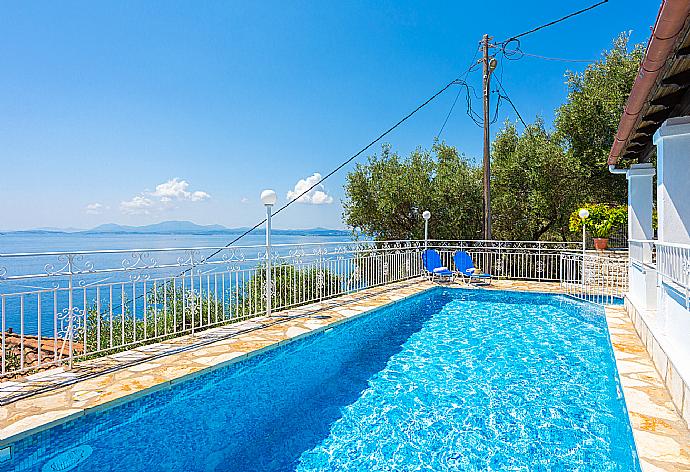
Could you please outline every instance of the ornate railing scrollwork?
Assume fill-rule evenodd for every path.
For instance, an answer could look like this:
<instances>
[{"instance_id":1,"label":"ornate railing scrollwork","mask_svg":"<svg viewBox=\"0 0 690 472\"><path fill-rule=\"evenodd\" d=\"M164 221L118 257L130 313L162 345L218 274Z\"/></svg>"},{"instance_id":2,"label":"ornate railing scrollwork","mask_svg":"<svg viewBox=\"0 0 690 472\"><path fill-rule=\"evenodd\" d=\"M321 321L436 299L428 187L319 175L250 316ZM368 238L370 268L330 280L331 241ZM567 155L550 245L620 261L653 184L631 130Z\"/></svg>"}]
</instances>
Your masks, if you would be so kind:
<instances>
[{"instance_id":1,"label":"ornate railing scrollwork","mask_svg":"<svg viewBox=\"0 0 690 472\"><path fill-rule=\"evenodd\" d=\"M148 269L153 269L158 267L158 261L147 252L143 251L138 251L136 252L132 252L130 258L123 259L121 263L123 269L127 270Z\"/></svg>"},{"instance_id":2,"label":"ornate railing scrollwork","mask_svg":"<svg viewBox=\"0 0 690 472\"><path fill-rule=\"evenodd\" d=\"M544 273L545 269L545 264L542 260L538 260L535 264L535 269L538 274Z\"/></svg>"},{"instance_id":3,"label":"ornate railing scrollwork","mask_svg":"<svg viewBox=\"0 0 690 472\"><path fill-rule=\"evenodd\" d=\"M122 269L129 274L128 277L131 282L137 282L151 279L151 274L149 271L158 267L158 261L147 252L143 251L133 251L129 258L122 259L121 264Z\"/></svg>"},{"instance_id":4,"label":"ornate railing scrollwork","mask_svg":"<svg viewBox=\"0 0 690 472\"><path fill-rule=\"evenodd\" d=\"M195 249L189 249L184 251L185 256L179 256L177 259L177 265L181 267L193 266L198 263L200 251Z\"/></svg>"},{"instance_id":5,"label":"ornate railing scrollwork","mask_svg":"<svg viewBox=\"0 0 690 472\"><path fill-rule=\"evenodd\" d=\"M221 259L222 263L226 266L226 271L239 271L246 258L243 250L233 248L229 248L224 250Z\"/></svg>"},{"instance_id":6,"label":"ornate railing scrollwork","mask_svg":"<svg viewBox=\"0 0 690 472\"><path fill-rule=\"evenodd\" d=\"M49 276L66 276L93 273L94 271L94 265L92 261L85 259L84 255L80 254L61 254L56 257L58 265L51 263L45 263L44 268L45 274Z\"/></svg>"},{"instance_id":7,"label":"ornate railing scrollwork","mask_svg":"<svg viewBox=\"0 0 690 472\"><path fill-rule=\"evenodd\" d=\"M57 326L57 333L59 338L63 340L63 343L68 343L70 339L74 342L80 340L80 335L86 327L84 317L84 311L76 307L72 307L71 313L69 308L64 308L57 316L58 325ZM68 356L71 358L72 354L68 352Z\"/></svg>"}]
</instances>

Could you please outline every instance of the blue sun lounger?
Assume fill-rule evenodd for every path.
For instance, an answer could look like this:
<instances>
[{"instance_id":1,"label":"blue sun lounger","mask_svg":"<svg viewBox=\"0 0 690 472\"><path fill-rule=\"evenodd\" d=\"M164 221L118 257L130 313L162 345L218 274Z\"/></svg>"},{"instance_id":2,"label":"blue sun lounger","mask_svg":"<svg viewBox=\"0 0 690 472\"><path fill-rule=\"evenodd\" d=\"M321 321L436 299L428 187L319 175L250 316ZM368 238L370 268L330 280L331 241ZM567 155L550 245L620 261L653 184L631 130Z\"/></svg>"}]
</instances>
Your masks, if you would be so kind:
<instances>
[{"instance_id":1,"label":"blue sun lounger","mask_svg":"<svg viewBox=\"0 0 690 472\"><path fill-rule=\"evenodd\" d=\"M435 249L427 249L422 253L422 257L424 268L428 276L430 276L432 280L437 277L440 278L446 278L449 280L453 280L453 273L446 267L442 265L440 255Z\"/></svg>"},{"instance_id":2,"label":"blue sun lounger","mask_svg":"<svg viewBox=\"0 0 690 472\"><path fill-rule=\"evenodd\" d=\"M486 281L490 284L492 279L492 275L479 272L477 274L475 266L471 257L466 251L457 251L453 258L457 274L468 278L470 283L471 283L473 279L480 281Z\"/></svg>"}]
</instances>

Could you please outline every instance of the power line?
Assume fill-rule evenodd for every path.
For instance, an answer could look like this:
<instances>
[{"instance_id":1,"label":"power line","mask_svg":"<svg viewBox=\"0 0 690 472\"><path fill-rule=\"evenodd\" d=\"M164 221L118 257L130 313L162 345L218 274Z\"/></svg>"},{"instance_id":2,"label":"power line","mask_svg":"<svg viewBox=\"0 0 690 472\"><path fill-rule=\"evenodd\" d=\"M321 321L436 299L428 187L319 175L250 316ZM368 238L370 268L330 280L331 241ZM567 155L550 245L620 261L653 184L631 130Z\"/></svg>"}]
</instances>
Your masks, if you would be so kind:
<instances>
[{"instance_id":1,"label":"power line","mask_svg":"<svg viewBox=\"0 0 690 472\"><path fill-rule=\"evenodd\" d=\"M462 84L466 90L466 112L467 114L477 126L482 127L483 125L483 118L477 113L473 110L472 103L472 94L475 98L480 99L481 97L477 96L475 89L467 83Z\"/></svg>"},{"instance_id":2,"label":"power line","mask_svg":"<svg viewBox=\"0 0 690 472\"><path fill-rule=\"evenodd\" d=\"M449 119L458 100L463 89L459 89L457 94L456 95L451 107L439 131L436 135L437 140L438 139L442 133Z\"/></svg>"},{"instance_id":3,"label":"power line","mask_svg":"<svg viewBox=\"0 0 690 472\"><path fill-rule=\"evenodd\" d=\"M504 97L501 95L499 91L495 90L490 93L496 93L498 98L497 99L493 117L490 121L490 124L495 124L498 118L498 114L501 102Z\"/></svg>"},{"instance_id":4,"label":"power line","mask_svg":"<svg viewBox=\"0 0 690 472\"><path fill-rule=\"evenodd\" d=\"M608 0L604 0L585 8L569 14L557 19L536 27L532 29L511 37L504 41L503 43L507 43L514 40L548 27L561 22L572 17L579 15L595 8L608 2Z\"/></svg>"},{"instance_id":5,"label":"power line","mask_svg":"<svg viewBox=\"0 0 690 472\"><path fill-rule=\"evenodd\" d=\"M577 59L554 57L546 56L523 52L519 45L513 49L501 49L501 51L508 60L517 60L521 59L525 56L533 58L551 61L555 61L577 63L593 63L597 61L593 59ZM519 57L513 57L517 55Z\"/></svg>"},{"instance_id":6,"label":"power line","mask_svg":"<svg viewBox=\"0 0 690 472\"><path fill-rule=\"evenodd\" d=\"M476 99L480 99L482 97L477 96L475 88L463 81L457 81L456 84L462 86L466 92L466 113L478 127L483 127L483 117L473 110L472 99L473 94ZM500 101L500 96L497 102L496 107L493 113L493 118L488 122L495 123L497 119L498 108ZM446 118L446 122L450 116L450 112ZM491 93L496 93L496 91L492 91ZM458 92L461 93L462 89ZM443 130L443 126L441 130Z\"/></svg>"},{"instance_id":7,"label":"power line","mask_svg":"<svg viewBox=\"0 0 690 472\"><path fill-rule=\"evenodd\" d=\"M392 126L382 133L368 144L328 173L296 197L289 201L273 213L274 216L278 214L312 190L320 185L326 180L365 152L371 147L397 128L453 85L456 84L458 79L454 79L443 87ZM204 262L218 254L224 249L235 243L265 223L265 218L227 244L202 260Z\"/></svg>"},{"instance_id":8,"label":"power line","mask_svg":"<svg viewBox=\"0 0 690 472\"><path fill-rule=\"evenodd\" d=\"M523 56L525 56L551 61L571 62L576 63L591 63L596 62L596 60L584 59L571 59L567 58L551 57L533 54L527 53L520 51Z\"/></svg>"},{"instance_id":9,"label":"power line","mask_svg":"<svg viewBox=\"0 0 690 472\"><path fill-rule=\"evenodd\" d=\"M603 0L586 8L577 11L519 34L511 37L501 42L496 43L505 57L510 60L517 60L526 55L548 60L559 60L567 62L594 62L590 61L573 60L557 58L548 58L544 56L533 55L525 53L520 49L520 38L568 19L586 12L595 8L608 2L608 0ZM507 48L510 43L515 43L516 45L513 49ZM518 57L514 58L512 57L517 55L520 55Z\"/></svg>"},{"instance_id":10,"label":"power line","mask_svg":"<svg viewBox=\"0 0 690 472\"><path fill-rule=\"evenodd\" d=\"M510 98L502 83L498 77L496 77L497 83L498 83L500 88L503 92L504 94L502 97L506 99L511 106L515 112L517 116L525 128L529 127L528 126L524 120L514 104ZM499 97L501 96L500 94Z\"/></svg>"},{"instance_id":11,"label":"power line","mask_svg":"<svg viewBox=\"0 0 690 472\"><path fill-rule=\"evenodd\" d=\"M347 159L300 194L288 202L273 213L274 216L278 214L312 190L320 185L327 179L347 165L366 151L371 147L397 128L453 85L457 83L459 79L454 79L447 84L393 125L353 155ZM198 264L202 264L218 254L252 232L257 229L266 222L266 218L264 218L249 229L245 231L223 247L218 249L209 255L200 260ZM134 300L140 299L153 290L152 288L149 292L138 295ZM181 272L178 276L183 276L192 269L188 268ZM121 308L122 304L115 308L117 309Z\"/></svg>"},{"instance_id":12,"label":"power line","mask_svg":"<svg viewBox=\"0 0 690 472\"><path fill-rule=\"evenodd\" d=\"M504 41L496 43L496 46L500 46L500 51L507 60L518 60L525 56L552 61L590 63L595 61L544 56L533 54L523 52L520 48L520 38L554 25L598 7L608 2L608 0L602 0L585 8L576 11L564 16L521 33L510 37ZM499 93L499 99L504 98L509 103L524 126L527 127L527 125L507 93L500 79L496 77L500 87L503 91L504 96ZM516 43L516 46L512 49L507 46L512 43Z\"/></svg>"},{"instance_id":13,"label":"power line","mask_svg":"<svg viewBox=\"0 0 690 472\"><path fill-rule=\"evenodd\" d=\"M520 51L520 38L538 31L590 10L609 1L603 0L598 3L529 30L511 37L500 43L490 44L492 38L488 34L484 34L481 41L483 55L482 59L483 69L483 131L484 135L483 144L483 159L482 163L483 171L482 179L483 189L483 239L492 240L491 221L491 182L490 137L490 122L495 121L502 98L508 100L522 122L526 125L516 108L506 93L504 97L499 90L494 121L490 117L490 78L497 65L496 54L490 55L488 49L499 47L504 56L509 59ZM507 46L514 42L517 44L514 51L509 50Z\"/></svg>"},{"instance_id":14,"label":"power line","mask_svg":"<svg viewBox=\"0 0 690 472\"><path fill-rule=\"evenodd\" d=\"M439 131L436 135L437 140L442 133L454 109L462 91L462 87L456 95L448 113L445 118L443 123ZM462 81L466 84L467 77L474 67L478 65L477 58L479 52L479 48L477 48L468 68L462 75L463 75Z\"/></svg>"}]
</instances>

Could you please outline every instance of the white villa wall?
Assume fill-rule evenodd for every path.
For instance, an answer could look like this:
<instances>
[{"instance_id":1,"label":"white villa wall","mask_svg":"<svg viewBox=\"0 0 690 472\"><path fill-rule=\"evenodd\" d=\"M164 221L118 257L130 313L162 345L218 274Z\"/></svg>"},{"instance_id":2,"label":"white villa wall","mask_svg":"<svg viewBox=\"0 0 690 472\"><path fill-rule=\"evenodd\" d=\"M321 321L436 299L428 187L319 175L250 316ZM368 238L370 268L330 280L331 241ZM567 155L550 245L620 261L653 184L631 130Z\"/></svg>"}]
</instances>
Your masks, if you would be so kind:
<instances>
[{"instance_id":1,"label":"white villa wall","mask_svg":"<svg viewBox=\"0 0 690 472\"><path fill-rule=\"evenodd\" d=\"M657 147L657 160L658 176L657 183L658 243L667 243L690 244L690 116L667 119L654 135L654 142ZM688 311L684 293L680 292L683 288L671 284L662 276L658 277L657 303L661 328L680 355L690 360L690 311ZM686 266L684 270L690 272L690 261L683 261ZM686 359L678 359L675 363L680 364ZM690 373L685 379L690 382Z\"/></svg>"},{"instance_id":2,"label":"white villa wall","mask_svg":"<svg viewBox=\"0 0 690 472\"><path fill-rule=\"evenodd\" d=\"M628 239L634 241L649 240L653 238L652 220L653 216L653 178L655 174L655 170L651 164L634 164L626 173L628 184ZM633 262L633 257L629 268L629 295L634 297L639 306L651 309L656 308L656 272L651 266L651 247L647 244L637 245L638 253L634 254L642 260Z\"/></svg>"},{"instance_id":3,"label":"white villa wall","mask_svg":"<svg viewBox=\"0 0 690 472\"><path fill-rule=\"evenodd\" d=\"M663 333L666 333L671 343L676 349L681 357L678 361L678 365L683 364L687 361L689 367L687 370L688 375L683 377L690 381L690 314L686 308L686 304L685 295L680 293L677 289L668 284L661 282L658 290L659 298L658 304L659 308L657 315L659 325Z\"/></svg>"},{"instance_id":4,"label":"white villa wall","mask_svg":"<svg viewBox=\"0 0 690 472\"><path fill-rule=\"evenodd\" d=\"M641 309L637 307L630 297L626 297L626 309L639 335L669 392L674 404L686 423L690 426L690 382L690 357L688 357L687 349L683 349L675 340L667 336L668 331L662 330L661 325L662 320L658 318L658 312ZM669 310L673 311L676 307L668 306Z\"/></svg>"},{"instance_id":5,"label":"white villa wall","mask_svg":"<svg viewBox=\"0 0 690 472\"><path fill-rule=\"evenodd\" d=\"M654 137L654 142L657 147L657 165L658 175L657 185L658 237L659 241L690 244L690 116L670 118L659 128Z\"/></svg>"},{"instance_id":6,"label":"white villa wall","mask_svg":"<svg viewBox=\"0 0 690 472\"><path fill-rule=\"evenodd\" d=\"M656 279L657 275L655 270L642 264L638 264L631 261L629 272L629 288L628 297L632 299L637 306L642 307L648 310L652 310L656 309L657 303L657 292Z\"/></svg>"},{"instance_id":7,"label":"white villa wall","mask_svg":"<svg viewBox=\"0 0 690 472\"><path fill-rule=\"evenodd\" d=\"M626 308L636 328L670 393L674 403L690 426L690 312L687 305L686 288L671 281L661 273L657 274L652 265L631 260L630 271L630 290L626 297ZM657 147L657 185L658 243L690 244L690 116L668 119L655 134L654 143ZM629 230L637 232L630 239L651 239L647 234L651 227L647 225L647 214L651 199L646 196L647 182L640 178L629 179ZM690 283L690 260L675 259L674 264L688 272L685 284ZM665 270L659 265L659 271Z\"/></svg>"}]
</instances>

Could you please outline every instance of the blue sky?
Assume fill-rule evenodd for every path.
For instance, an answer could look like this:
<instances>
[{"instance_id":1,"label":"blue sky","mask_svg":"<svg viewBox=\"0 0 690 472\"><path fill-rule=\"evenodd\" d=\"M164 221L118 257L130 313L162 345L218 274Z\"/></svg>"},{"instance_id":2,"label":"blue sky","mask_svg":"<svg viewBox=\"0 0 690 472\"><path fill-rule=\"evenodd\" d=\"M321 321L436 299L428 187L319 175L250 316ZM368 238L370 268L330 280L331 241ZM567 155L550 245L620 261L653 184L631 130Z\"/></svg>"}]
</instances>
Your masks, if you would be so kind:
<instances>
[{"instance_id":1,"label":"blue sky","mask_svg":"<svg viewBox=\"0 0 690 472\"><path fill-rule=\"evenodd\" d=\"M40 227L90 227L101 223L146 224L171 219L186 219L202 224L251 225L263 216L258 197L262 188L275 188L281 205L300 182L318 173L325 174L465 69L485 31L500 40L591 4L587 1L564 0L556 3L544 0L478 2L402 1L128 2L5 2L0 20L0 110L0 230ZM660 3L653 0L613 0L593 11L522 39L522 50L532 54L579 59L596 59L618 33L631 30L633 42L646 42ZM526 120L541 114L549 123L566 93L563 76L566 69L583 70L584 64L524 58L498 65L507 91ZM319 195L290 207L276 219L276 228L341 227L344 170L327 182ZM385 139L401 154L431 144L456 96L452 89ZM481 156L481 130L468 118L460 101L441 136L471 157ZM508 107L501 108L499 121L516 118ZM479 85L479 72L467 79Z\"/></svg>"}]
</instances>

